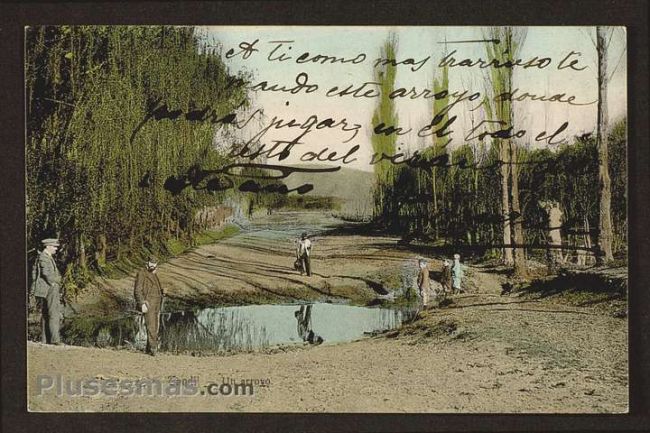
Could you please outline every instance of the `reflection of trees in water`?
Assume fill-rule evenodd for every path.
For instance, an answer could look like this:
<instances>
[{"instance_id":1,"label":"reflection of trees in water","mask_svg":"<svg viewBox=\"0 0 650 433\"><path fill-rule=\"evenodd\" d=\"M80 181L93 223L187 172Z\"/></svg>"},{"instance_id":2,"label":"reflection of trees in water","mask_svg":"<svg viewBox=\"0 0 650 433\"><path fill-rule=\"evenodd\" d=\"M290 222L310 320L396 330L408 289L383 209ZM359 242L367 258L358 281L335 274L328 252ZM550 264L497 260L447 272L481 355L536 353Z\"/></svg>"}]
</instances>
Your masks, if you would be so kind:
<instances>
[{"instance_id":1,"label":"reflection of trees in water","mask_svg":"<svg viewBox=\"0 0 650 433\"><path fill-rule=\"evenodd\" d=\"M77 317L67 318L64 322L62 330L63 339L68 344L86 346L93 346L106 347L111 346L118 347L126 344L135 345L135 341L140 329L137 316L124 316L119 318Z\"/></svg>"},{"instance_id":2,"label":"reflection of trees in water","mask_svg":"<svg viewBox=\"0 0 650 433\"><path fill-rule=\"evenodd\" d=\"M227 311L220 311L216 309L207 309L197 312L181 312L168 314L161 327L161 349L167 351L203 350L218 351L243 350L251 350L268 347L268 338L265 327L255 326L245 317L235 310Z\"/></svg>"},{"instance_id":3,"label":"reflection of trees in water","mask_svg":"<svg viewBox=\"0 0 650 433\"><path fill-rule=\"evenodd\" d=\"M364 334L372 334L376 332L380 332L399 328L404 322L408 321L413 317L415 310L411 308L395 309L380 308L375 310L379 313L373 318L372 325L372 329L364 332Z\"/></svg>"},{"instance_id":4,"label":"reflection of trees in water","mask_svg":"<svg viewBox=\"0 0 650 433\"><path fill-rule=\"evenodd\" d=\"M401 310L385 309L380 309L380 312L378 321L380 330L394 329L400 326L402 322L404 316Z\"/></svg>"}]
</instances>

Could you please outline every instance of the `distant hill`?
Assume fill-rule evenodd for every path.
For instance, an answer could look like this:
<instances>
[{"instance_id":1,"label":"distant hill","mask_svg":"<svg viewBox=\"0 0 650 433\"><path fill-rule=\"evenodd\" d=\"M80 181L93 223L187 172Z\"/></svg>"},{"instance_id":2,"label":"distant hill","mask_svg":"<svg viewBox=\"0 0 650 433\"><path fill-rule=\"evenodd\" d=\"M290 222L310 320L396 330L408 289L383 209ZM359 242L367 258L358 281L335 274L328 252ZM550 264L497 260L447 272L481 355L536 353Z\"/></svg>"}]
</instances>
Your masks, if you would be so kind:
<instances>
[{"instance_id":1,"label":"distant hill","mask_svg":"<svg viewBox=\"0 0 650 433\"><path fill-rule=\"evenodd\" d=\"M344 203L341 209L341 213L357 216L369 216L372 211L373 202L372 197L372 190L374 179L374 173L343 167L339 171L322 173L294 173L282 181L290 188L294 188L306 183L310 183L314 185L314 189L307 195L335 197L341 199ZM326 167L321 165L311 165L299 165L300 167L321 168Z\"/></svg>"}]
</instances>

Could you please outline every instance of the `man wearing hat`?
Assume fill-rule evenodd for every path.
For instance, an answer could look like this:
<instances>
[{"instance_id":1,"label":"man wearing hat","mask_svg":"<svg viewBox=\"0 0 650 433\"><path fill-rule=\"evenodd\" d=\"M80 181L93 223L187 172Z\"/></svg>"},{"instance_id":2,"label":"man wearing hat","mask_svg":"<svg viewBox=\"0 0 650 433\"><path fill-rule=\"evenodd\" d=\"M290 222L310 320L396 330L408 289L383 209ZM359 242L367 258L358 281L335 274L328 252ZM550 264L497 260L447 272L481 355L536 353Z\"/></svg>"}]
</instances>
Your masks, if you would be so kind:
<instances>
[{"instance_id":1,"label":"man wearing hat","mask_svg":"<svg viewBox=\"0 0 650 433\"><path fill-rule=\"evenodd\" d=\"M162 302L164 295L164 290L156 273L157 269L157 258L150 256L146 264L146 269L139 270L136 276L134 288L134 295L137 309L144 314L145 324L147 331L147 345L146 350L150 355L155 356L157 351L158 343L158 335L160 323L160 315Z\"/></svg>"},{"instance_id":2,"label":"man wearing hat","mask_svg":"<svg viewBox=\"0 0 650 433\"><path fill-rule=\"evenodd\" d=\"M296 254L297 259L300 265L300 269L301 275L305 273L309 276L311 276L311 269L310 256L312 245L311 241L308 237L307 233L302 233L300 238L297 243Z\"/></svg>"},{"instance_id":3,"label":"man wearing hat","mask_svg":"<svg viewBox=\"0 0 650 433\"><path fill-rule=\"evenodd\" d=\"M60 330L60 323L63 311L61 303L61 275L55 262L54 257L60 246L59 240L54 238L48 238L41 241L43 248L39 254L32 272L32 285L30 288L30 295L36 298L37 307L41 312L42 342L58 345L61 345Z\"/></svg>"},{"instance_id":4,"label":"man wearing hat","mask_svg":"<svg viewBox=\"0 0 650 433\"><path fill-rule=\"evenodd\" d=\"M443 289L443 293L452 293L452 279L451 268L450 263L448 259L444 259L443 264L441 275L441 284Z\"/></svg>"}]
</instances>

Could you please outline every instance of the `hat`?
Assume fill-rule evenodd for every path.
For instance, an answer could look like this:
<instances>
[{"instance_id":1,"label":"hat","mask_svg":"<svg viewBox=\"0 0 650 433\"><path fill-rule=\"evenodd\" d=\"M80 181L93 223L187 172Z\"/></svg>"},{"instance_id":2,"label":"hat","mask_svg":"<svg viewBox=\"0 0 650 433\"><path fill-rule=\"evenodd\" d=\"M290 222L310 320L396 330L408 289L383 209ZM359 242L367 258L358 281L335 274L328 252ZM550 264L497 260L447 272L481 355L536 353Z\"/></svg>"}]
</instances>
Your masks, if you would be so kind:
<instances>
[{"instance_id":1,"label":"hat","mask_svg":"<svg viewBox=\"0 0 650 433\"><path fill-rule=\"evenodd\" d=\"M307 233L305 232L304 231L301 235L301 238L304 239L308 237Z\"/></svg>"},{"instance_id":2,"label":"hat","mask_svg":"<svg viewBox=\"0 0 650 433\"><path fill-rule=\"evenodd\" d=\"M40 242L44 245L42 246L56 246L56 247L60 246L59 240L55 238L46 238L48 239L44 239Z\"/></svg>"}]
</instances>

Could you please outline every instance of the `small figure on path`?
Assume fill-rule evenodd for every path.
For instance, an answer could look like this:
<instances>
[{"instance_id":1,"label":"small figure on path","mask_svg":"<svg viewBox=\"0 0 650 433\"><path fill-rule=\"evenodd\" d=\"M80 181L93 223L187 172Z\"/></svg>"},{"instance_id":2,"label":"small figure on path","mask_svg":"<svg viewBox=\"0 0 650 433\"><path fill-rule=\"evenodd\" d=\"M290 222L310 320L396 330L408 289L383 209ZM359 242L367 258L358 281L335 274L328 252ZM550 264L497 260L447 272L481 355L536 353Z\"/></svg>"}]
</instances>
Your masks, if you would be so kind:
<instances>
[{"instance_id":1,"label":"small figure on path","mask_svg":"<svg viewBox=\"0 0 650 433\"><path fill-rule=\"evenodd\" d=\"M419 259L419 271L417 281L420 296L421 296L424 308L426 308L428 304L429 298L430 283L429 272L427 265L426 259Z\"/></svg>"},{"instance_id":2,"label":"small figure on path","mask_svg":"<svg viewBox=\"0 0 650 433\"><path fill-rule=\"evenodd\" d=\"M146 269L139 270L135 279L134 292L137 307L144 315L144 319L147 332L147 341L146 352L152 356L156 356L158 345L158 335L160 327L160 315L163 299L165 294L159 279L156 274L157 268L157 258L150 256L146 264Z\"/></svg>"},{"instance_id":3,"label":"small figure on path","mask_svg":"<svg viewBox=\"0 0 650 433\"><path fill-rule=\"evenodd\" d=\"M42 330L41 339L42 343L47 343L57 345L61 345L60 327L63 311L61 299L62 298L61 283L62 278L55 262L54 257L60 246L59 240L54 238L49 238L41 241L44 248L39 253L36 261L32 270L32 283L29 294L30 298L34 298L37 310L41 312L41 324Z\"/></svg>"},{"instance_id":4,"label":"small figure on path","mask_svg":"<svg viewBox=\"0 0 650 433\"><path fill-rule=\"evenodd\" d=\"M312 245L307 233L302 233L300 238L297 243L296 252L297 261L299 262L301 275L305 272L309 276L311 276L311 268L310 257Z\"/></svg>"},{"instance_id":5,"label":"small figure on path","mask_svg":"<svg viewBox=\"0 0 650 433\"><path fill-rule=\"evenodd\" d=\"M463 293L466 291L462 287L462 280L464 273L464 266L460 262L460 254L454 254L454 262L451 270L452 276L452 283L453 291L457 293Z\"/></svg>"}]
</instances>

